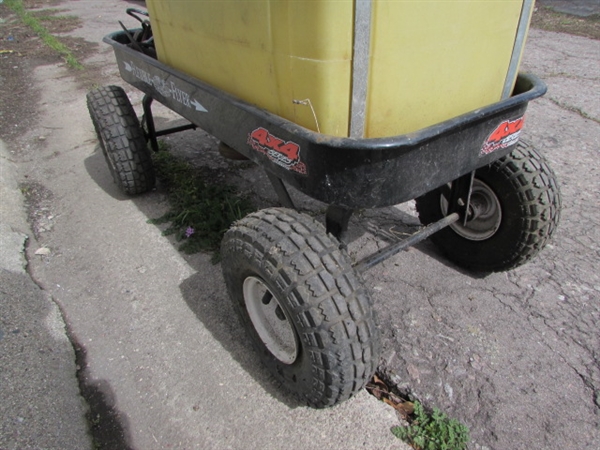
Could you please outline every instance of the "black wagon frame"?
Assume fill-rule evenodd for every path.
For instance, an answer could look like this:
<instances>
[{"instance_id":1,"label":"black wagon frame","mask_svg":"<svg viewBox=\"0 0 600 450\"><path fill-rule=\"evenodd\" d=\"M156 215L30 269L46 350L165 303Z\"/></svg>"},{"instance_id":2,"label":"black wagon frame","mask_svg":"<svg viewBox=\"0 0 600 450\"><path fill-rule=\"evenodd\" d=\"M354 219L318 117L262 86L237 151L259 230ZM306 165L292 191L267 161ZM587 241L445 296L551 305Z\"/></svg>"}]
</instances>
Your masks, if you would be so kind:
<instances>
[{"instance_id":1,"label":"black wagon frame","mask_svg":"<svg viewBox=\"0 0 600 450\"><path fill-rule=\"evenodd\" d=\"M360 270L365 270L458 220L465 220L473 172L508 154L516 147L529 101L545 94L546 86L537 76L519 73L512 97L412 133L392 137L359 139L328 136L309 130L251 104L245 102L183 73L132 47L129 39L135 30L114 32L103 39L114 48L121 78L144 93L143 105L146 136L154 150L158 149L157 137L199 127L264 168L283 207L294 207L285 184L292 186L307 195L328 205L326 217L327 230L342 242L353 210L390 206L413 199L453 181L449 214L442 220L425 228L409 238L366 258L355 266ZM155 100L187 119L191 124L157 131L153 119L152 104Z\"/></svg>"}]
</instances>

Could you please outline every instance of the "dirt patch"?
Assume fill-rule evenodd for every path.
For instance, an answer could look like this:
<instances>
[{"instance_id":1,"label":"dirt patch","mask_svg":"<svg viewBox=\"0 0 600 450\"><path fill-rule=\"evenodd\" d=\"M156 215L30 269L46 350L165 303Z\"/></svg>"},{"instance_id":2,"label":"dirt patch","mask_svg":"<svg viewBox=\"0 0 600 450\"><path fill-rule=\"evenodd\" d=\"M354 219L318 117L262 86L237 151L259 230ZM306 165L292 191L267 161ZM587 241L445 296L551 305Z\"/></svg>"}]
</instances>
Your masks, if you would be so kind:
<instances>
[{"instance_id":1,"label":"dirt patch","mask_svg":"<svg viewBox=\"0 0 600 450\"><path fill-rule=\"evenodd\" d=\"M549 7L537 7L532 18L531 27L547 31L561 32L593 39L600 40L600 15L595 14L587 17L582 17L574 16L554 11Z\"/></svg>"},{"instance_id":2,"label":"dirt patch","mask_svg":"<svg viewBox=\"0 0 600 450\"><path fill-rule=\"evenodd\" d=\"M37 9L51 7L59 5L64 2L61 0L24 0L23 2L24 6L28 9Z\"/></svg>"},{"instance_id":3,"label":"dirt patch","mask_svg":"<svg viewBox=\"0 0 600 450\"><path fill-rule=\"evenodd\" d=\"M29 74L37 64L51 63L56 62L57 57L51 50L43 45L40 38L27 27L20 23L11 11L4 5L0 3L0 15L6 19L0 25L0 96L2 100L0 104L0 134L9 141L23 133L21 125L25 120L29 122L36 117L35 88Z\"/></svg>"},{"instance_id":4,"label":"dirt patch","mask_svg":"<svg viewBox=\"0 0 600 450\"><path fill-rule=\"evenodd\" d=\"M25 198L26 202L27 216L35 237L39 240L42 233L51 231L54 225L54 219L55 217L51 211L53 195L52 192L41 184L36 182L26 182L20 184L20 188Z\"/></svg>"},{"instance_id":5,"label":"dirt patch","mask_svg":"<svg viewBox=\"0 0 600 450\"><path fill-rule=\"evenodd\" d=\"M40 37L30 28L21 22L15 14L4 4L0 4L0 15L4 20L0 25L0 99L0 135L9 142L23 135L26 127L34 125L37 115L37 100L39 96L30 74L38 65L62 63L63 59L57 52L46 46ZM43 9L32 14L53 34L67 33L81 26L80 18L72 16L62 15L63 9ZM67 47L80 62L98 50L98 44L88 42L83 39L60 35L59 40ZM92 85L95 81L95 68L87 67L80 71L73 70L84 85ZM27 8L59 5L59 1L27 1L23 3Z\"/></svg>"},{"instance_id":6,"label":"dirt patch","mask_svg":"<svg viewBox=\"0 0 600 450\"><path fill-rule=\"evenodd\" d=\"M43 9L30 13L47 28L50 33L55 34L66 33L75 30L81 26L81 19L75 16L62 14L66 10L58 9Z\"/></svg>"}]
</instances>

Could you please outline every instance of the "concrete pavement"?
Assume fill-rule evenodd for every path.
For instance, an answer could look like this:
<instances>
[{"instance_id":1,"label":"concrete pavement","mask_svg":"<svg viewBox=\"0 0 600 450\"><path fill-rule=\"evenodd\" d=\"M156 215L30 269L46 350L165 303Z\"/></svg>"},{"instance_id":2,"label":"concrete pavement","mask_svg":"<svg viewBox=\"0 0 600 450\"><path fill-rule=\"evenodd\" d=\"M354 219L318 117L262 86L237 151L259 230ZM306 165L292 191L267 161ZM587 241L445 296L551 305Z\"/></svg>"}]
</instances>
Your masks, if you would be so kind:
<instances>
[{"instance_id":1,"label":"concrete pavement","mask_svg":"<svg viewBox=\"0 0 600 450\"><path fill-rule=\"evenodd\" d=\"M87 406L80 394L76 373L75 355L60 309L47 293L35 284L26 270L27 262L24 256L24 248L32 232L26 220L22 195L19 189L16 166L10 160L10 154L0 140L0 400L0 448L4 450L44 448L53 449L91 449L92 445L85 416Z\"/></svg>"}]
</instances>

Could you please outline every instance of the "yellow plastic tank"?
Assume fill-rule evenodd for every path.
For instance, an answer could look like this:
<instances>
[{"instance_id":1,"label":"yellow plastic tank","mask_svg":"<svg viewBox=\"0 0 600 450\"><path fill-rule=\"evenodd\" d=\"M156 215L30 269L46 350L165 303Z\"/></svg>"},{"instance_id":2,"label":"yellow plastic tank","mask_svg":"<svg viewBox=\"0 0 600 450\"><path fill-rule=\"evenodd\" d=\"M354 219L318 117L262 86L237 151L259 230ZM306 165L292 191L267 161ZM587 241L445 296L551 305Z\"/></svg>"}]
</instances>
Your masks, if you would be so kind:
<instances>
[{"instance_id":1,"label":"yellow plastic tank","mask_svg":"<svg viewBox=\"0 0 600 450\"><path fill-rule=\"evenodd\" d=\"M418 1L352 0L226 0L221 1L147 0L159 61L314 131L341 137L383 137L409 133L498 101L510 94L514 83L533 6L533 0L422 0Z\"/></svg>"}]
</instances>

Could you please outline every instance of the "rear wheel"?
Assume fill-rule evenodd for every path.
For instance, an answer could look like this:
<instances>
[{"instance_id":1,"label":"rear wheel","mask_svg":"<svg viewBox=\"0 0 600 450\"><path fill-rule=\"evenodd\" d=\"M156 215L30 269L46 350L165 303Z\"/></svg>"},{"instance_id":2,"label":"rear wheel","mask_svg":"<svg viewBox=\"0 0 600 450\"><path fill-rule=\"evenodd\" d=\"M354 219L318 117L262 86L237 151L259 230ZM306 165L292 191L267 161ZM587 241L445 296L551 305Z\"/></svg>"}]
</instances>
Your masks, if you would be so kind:
<instances>
[{"instance_id":1,"label":"rear wheel","mask_svg":"<svg viewBox=\"0 0 600 450\"><path fill-rule=\"evenodd\" d=\"M115 182L123 193L130 195L141 194L153 188L155 181L155 176L150 153L137 117L126 94L123 89L117 86L104 86L87 93L87 104L93 124L99 139L101 148Z\"/></svg>"},{"instance_id":2,"label":"rear wheel","mask_svg":"<svg viewBox=\"0 0 600 450\"><path fill-rule=\"evenodd\" d=\"M499 271L508 270L519 266L536 256L544 247L556 229L560 215L561 199L555 175L541 155L525 144L520 143L512 153L476 171L471 197L468 223L457 222L435 234L430 238L449 259L463 267L480 271ZM447 214L448 202L444 193L449 191L447 186L430 192L416 199L416 206L421 222L426 225L435 222Z\"/></svg>"},{"instance_id":3,"label":"rear wheel","mask_svg":"<svg viewBox=\"0 0 600 450\"><path fill-rule=\"evenodd\" d=\"M294 211L281 208L272 208L252 214L234 224L224 237L222 248L222 267L229 294L262 360L274 378L286 389L311 406L322 407L334 405L347 399L362 388L371 378L379 362L380 348L380 336L370 298L359 276L354 270L345 252L339 249L339 244L331 235L327 235L323 226L307 216Z\"/></svg>"}]
</instances>

